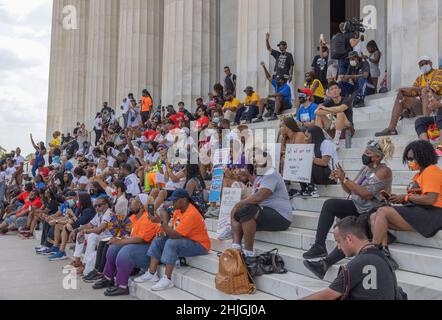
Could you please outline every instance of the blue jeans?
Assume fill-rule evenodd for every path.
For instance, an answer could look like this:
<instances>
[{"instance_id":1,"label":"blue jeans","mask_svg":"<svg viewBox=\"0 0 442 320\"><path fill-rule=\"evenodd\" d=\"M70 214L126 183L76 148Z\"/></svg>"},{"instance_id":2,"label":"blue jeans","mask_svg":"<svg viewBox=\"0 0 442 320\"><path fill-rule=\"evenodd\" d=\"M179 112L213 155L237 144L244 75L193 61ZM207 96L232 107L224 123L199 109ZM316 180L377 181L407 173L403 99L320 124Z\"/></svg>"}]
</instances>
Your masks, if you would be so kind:
<instances>
[{"instance_id":1,"label":"blue jeans","mask_svg":"<svg viewBox=\"0 0 442 320\"><path fill-rule=\"evenodd\" d=\"M150 257L153 257L157 259L162 263L168 265L174 265L179 258L184 257L193 257L202 255L206 255L208 252L202 245L194 241L185 238L177 239L171 239L168 237L156 237L152 243L147 255Z\"/></svg>"},{"instance_id":2,"label":"blue jeans","mask_svg":"<svg viewBox=\"0 0 442 320\"><path fill-rule=\"evenodd\" d=\"M251 123L253 119L257 117L259 113L259 109L257 106L253 106L253 105L248 107L248 110L246 114L247 121L250 123ZM238 109L235 119L235 124L239 125L244 113L246 112L247 108L247 107L242 107L244 108Z\"/></svg>"},{"instance_id":3,"label":"blue jeans","mask_svg":"<svg viewBox=\"0 0 442 320\"><path fill-rule=\"evenodd\" d=\"M149 250L149 244L134 244L122 246L112 245L108 249L106 257L106 264L104 270L104 276L111 280L116 274L116 281L117 285L127 287L129 278L135 267L140 269L147 268L150 264L150 257L146 255Z\"/></svg>"},{"instance_id":4,"label":"blue jeans","mask_svg":"<svg viewBox=\"0 0 442 320\"><path fill-rule=\"evenodd\" d=\"M0 209L3 209L4 207L4 198L5 190L5 186L4 182L0 182Z\"/></svg>"},{"instance_id":5,"label":"blue jeans","mask_svg":"<svg viewBox=\"0 0 442 320\"><path fill-rule=\"evenodd\" d=\"M339 85L341 89L341 95L344 97L352 95L354 92L358 91L360 96L364 98L375 93L375 89L372 84L371 84L363 77L361 77L356 84L352 84L342 81L339 84Z\"/></svg>"},{"instance_id":6,"label":"blue jeans","mask_svg":"<svg viewBox=\"0 0 442 320\"><path fill-rule=\"evenodd\" d=\"M349 59L347 58L342 59L338 60L338 76L341 75L345 75L348 69L350 64L349 63Z\"/></svg>"}]
</instances>

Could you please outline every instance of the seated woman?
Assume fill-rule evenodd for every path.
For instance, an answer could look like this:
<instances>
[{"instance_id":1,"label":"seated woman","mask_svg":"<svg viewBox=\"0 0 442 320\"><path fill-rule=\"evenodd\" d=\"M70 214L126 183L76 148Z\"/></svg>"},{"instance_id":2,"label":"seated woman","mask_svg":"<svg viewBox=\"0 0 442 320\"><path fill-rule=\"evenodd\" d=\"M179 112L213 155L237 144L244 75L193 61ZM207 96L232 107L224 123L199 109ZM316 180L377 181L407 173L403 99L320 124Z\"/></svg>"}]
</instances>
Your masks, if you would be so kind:
<instances>
[{"instance_id":1,"label":"seated woman","mask_svg":"<svg viewBox=\"0 0 442 320\"><path fill-rule=\"evenodd\" d=\"M392 182L392 171L383 161L391 160L394 153L394 146L390 139L382 139L377 142L375 141L369 142L362 157L362 162L363 166L359 173L353 181L349 179L340 166L331 174L334 179L339 180L344 191L351 196L351 200L335 199L326 200L322 208L317 229L315 243L310 250L304 253L304 265L317 276L321 279L325 277L327 270L346 256L337 248L327 256L326 241L328 232L330 231L336 218L342 219L349 216L358 216L369 215L375 212L379 208L385 205L386 201L381 194L382 191L391 192ZM326 258L318 262L306 261L326 257Z\"/></svg>"},{"instance_id":2,"label":"seated woman","mask_svg":"<svg viewBox=\"0 0 442 320\"><path fill-rule=\"evenodd\" d=\"M281 156L279 172L283 173L285 162L286 146L289 144L305 144L307 140L305 133L301 131L296 121L292 117L288 117L281 120L280 129L280 136L278 141L281 145ZM290 190L289 194L292 196L298 195L302 195L302 190L301 192L294 190Z\"/></svg>"},{"instance_id":3,"label":"seated woman","mask_svg":"<svg viewBox=\"0 0 442 320\"><path fill-rule=\"evenodd\" d=\"M307 141L308 144L314 144L314 154L311 184L301 183L301 196L304 198L318 198L319 194L315 185L331 185L336 184L336 181L331 180L330 177L334 167L338 162L338 157L335 144L329 140L326 139L323 130L316 126L315 126L308 129L306 133Z\"/></svg>"},{"instance_id":4,"label":"seated woman","mask_svg":"<svg viewBox=\"0 0 442 320\"><path fill-rule=\"evenodd\" d=\"M253 187L253 194L249 197L241 201L232 209L231 216L231 221L233 236L233 240L232 249L242 250L241 244L244 237L244 253L246 257L255 258L254 247L255 231L267 231L274 232L287 230L290 226L292 222L292 206L290 202L288 193L283 179L279 172L272 167L272 159L269 154L261 152L263 150L255 150L254 162L257 176L255 177Z\"/></svg>"},{"instance_id":5,"label":"seated woman","mask_svg":"<svg viewBox=\"0 0 442 320\"><path fill-rule=\"evenodd\" d=\"M41 239L40 241L40 245L35 248L37 254L49 249L52 245L48 240L49 231L51 227L47 221L51 216L55 215L58 211L58 203L57 198L54 192L50 189L45 191L43 199L43 203L44 207L40 210L35 210L34 213L35 218L34 219L29 227L31 234L39 221L43 222Z\"/></svg>"},{"instance_id":6,"label":"seated woman","mask_svg":"<svg viewBox=\"0 0 442 320\"><path fill-rule=\"evenodd\" d=\"M92 269L88 264L91 259L94 255L97 247L102 239L113 237L108 228L108 224L111 220L114 214L110 206L110 199L106 196L100 196L96 201L94 207L96 210L96 216L88 223L81 226L73 232L73 238L77 238L76 245L75 243L74 259L72 263L64 268L75 268L78 275L84 272L88 273ZM85 245L86 241L86 248L83 260L82 262L82 256ZM99 256L97 252L97 258L92 260L97 260Z\"/></svg>"},{"instance_id":7,"label":"seated woman","mask_svg":"<svg viewBox=\"0 0 442 320\"><path fill-rule=\"evenodd\" d=\"M167 157L167 150L164 145L163 148L159 148L160 158L163 164L163 165L158 167L160 174L164 175L164 179L166 182L165 188L157 188L153 189L150 195L154 198L155 202L154 207L156 211L163 204L166 199L172 195L173 191L184 187L187 175L186 168L180 165L176 165L172 166L169 161Z\"/></svg>"},{"instance_id":8,"label":"seated woman","mask_svg":"<svg viewBox=\"0 0 442 320\"><path fill-rule=\"evenodd\" d=\"M442 230L442 169L437 165L438 158L433 147L429 142L423 141L416 141L408 145L405 149L403 157L404 164L407 163L410 170L417 172L408 188L408 195L388 195L388 199L390 203L403 206L386 206L381 208L371 217L371 221L373 237L373 243L381 248L388 257L391 258L388 247L388 229L399 231L416 232L427 238L433 237L438 231Z\"/></svg>"},{"instance_id":9,"label":"seated woman","mask_svg":"<svg viewBox=\"0 0 442 320\"><path fill-rule=\"evenodd\" d=\"M84 192L78 193L78 200L79 206L75 209L75 213L72 209L67 209L66 212L67 216L59 220L55 220L54 235L54 245L52 248L52 254L48 258L49 261L58 261L67 259L66 250L66 245L71 238L69 237L72 232L80 227L89 223L93 219L96 214L94 207L93 207L91 198L89 194Z\"/></svg>"},{"instance_id":10,"label":"seated woman","mask_svg":"<svg viewBox=\"0 0 442 320\"><path fill-rule=\"evenodd\" d=\"M33 238L33 234L38 224L42 221L47 217L57 212L58 208L55 195L51 189L47 189L44 193L41 199L43 206L39 209L35 209L31 210L28 216L26 227L21 230L20 232L23 238L29 239ZM35 249L42 249L42 246L44 246L44 242L42 240L41 246ZM45 230L42 231L45 233Z\"/></svg>"},{"instance_id":11,"label":"seated woman","mask_svg":"<svg viewBox=\"0 0 442 320\"><path fill-rule=\"evenodd\" d=\"M103 275L103 279L96 283L92 288L97 290L107 288L104 294L107 296L120 296L129 294L128 282L134 268L146 268L150 263L150 259L147 254L153 239L161 230L158 225L149 220L148 215L145 210L148 202L148 196L144 194L140 194L131 200L130 207L132 227L131 237L124 239L112 239L108 242L110 246L107 252L106 258L106 262Z\"/></svg>"},{"instance_id":12,"label":"seated woman","mask_svg":"<svg viewBox=\"0 0 442 320\"><path fill-rule=\"evenodd\" d=\"M177 260L182 257L193 257L207 254L210 249L211 244L205 222L202 214L193 204L187 191L183 189L177 189L168 200L172 201L175 209L172 220L172 226L169 226L170 215L164 209L160 209L160 216L150 217L153 223L161 223L161 228L165 236L155 238L148 252L150 259L150 266L147 272L143 275L135 279L135 282L141 283L146 282L158 282L150 289L153 291L159 291L174 287L172 280L172 274ZM166 265L165 276L160 280L157 274L157 270L160 262Z\"/></svg>"}]
</instances>

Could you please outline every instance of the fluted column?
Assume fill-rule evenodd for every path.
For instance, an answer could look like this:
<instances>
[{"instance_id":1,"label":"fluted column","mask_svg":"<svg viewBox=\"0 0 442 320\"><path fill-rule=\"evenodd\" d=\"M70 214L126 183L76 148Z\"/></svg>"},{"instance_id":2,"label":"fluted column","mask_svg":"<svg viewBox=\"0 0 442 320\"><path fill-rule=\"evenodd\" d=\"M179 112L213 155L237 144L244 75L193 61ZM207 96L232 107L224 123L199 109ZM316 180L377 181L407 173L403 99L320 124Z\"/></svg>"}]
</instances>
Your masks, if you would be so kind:
<instances>
[{"instance_id":1,"label":"fluted column","mask_svg":"<svg viewBox=\"0 0 442 320\"><path fill-rule=\"evenodd\" d=\"M313 25L312 16L313 12L312 1L308 0L238 0L239 4L238 43L238 55L237 59L238 69L238 85L240 94L247 85L253 86L263 96L269 93L270 86L260 65L261 60L267 63L267 67L270 63L272 72L274 65L274 60L266 49L265 38L265 32L271 32L271 46L278 50L276 46L279 41L284 40L288 42L288 50L294 55L295 63L295 85L299 86L303 83L304 72L310 69L312 54Z\"/></svg>"},{"instance_id":2,"label":"fluted column","mask_svg":"<svg viewBox=\"0 0 442 320\"><path fill-rule=\"evenodd\" d=\"M119 22L120 26L119 35L119 49L117 93L117 101L122 100L129 93L133 93L136 97L140 97L143 89L148 89L154 99L154 102L158 103L161 95L163 38L162 34L163 26L164 4L163 0L122 0L120 6Z\"/></svg>"},{"instance_id":3,"label":"fluted column","mask_svg":"<svg viewBox=\"0 0 442 320\"><path fill-rule=\"evenodd\" d=\"M61 107L63 105L64 81L63 62L64 56L63 35L62 18L63 0L54 0L53 5L51 43L50 68L48 98L47 121L47 126L46 133L47 141L53 132L62 129L62 119L63 111Z\"/></svg>"},{"instance_id":4,"label":"fluted column","mask_svg":"<svg viewBox=\"0 0 442 320\"><path fill-rule=\"evenodd\" d=\"M217 32L218 26L218 10L219 4L218 0L165 0L164 15L164 43L163 66L162 97L163 104L175 104L182 99L188 106L192 105L194 100L201 95L206 96L217 80L219 36Z\"/></svg>"},{"instance_id":5,"label":"fluted column","mask_svg":"<svg viewBox=\"0 0 442 320\"><path fill-rule=\"evenodd\" d=\"M117 85L118 44L119 28L119 8L120 0L89 0L89 28L88 39L87 62L85 108L84 116L86 123L90 126L96 112L101 110L103 101L107 101L110 107L115 107L117 103L116 91Z\"/></svg>"},{"instance_id":6,"label":"fluted column","mask_svg":"<svg viewBox=\"0 0 442 320\"><path fill-rule=\"evenodd\" d=\"M65 73L64 83L63 102L59 107L63 109L62 131L70 131L75 127L76 121L84 121L84 111L87 57L89 8L90 0L67 0L64 5L71 5L76 8L77 20L77 29L63 31L63 37L65 49L65 53L62 67Z\"/></svg>"},{"instance_id":7,"label":"fluted column","mask_svg":"<svg viewBox=\"0 0 442 320\"><path fill-rule=\"evenodd\" d=\"M406 85L411 85L420 72L417 63L417 58L422 55L427 55L432 58L434 66L437 68L439 55L442 51L442 3L438 0L388 0L388 66L390 71L391 81L390 83L392 88L396 88Z\"/></svg>"}]
</instances>

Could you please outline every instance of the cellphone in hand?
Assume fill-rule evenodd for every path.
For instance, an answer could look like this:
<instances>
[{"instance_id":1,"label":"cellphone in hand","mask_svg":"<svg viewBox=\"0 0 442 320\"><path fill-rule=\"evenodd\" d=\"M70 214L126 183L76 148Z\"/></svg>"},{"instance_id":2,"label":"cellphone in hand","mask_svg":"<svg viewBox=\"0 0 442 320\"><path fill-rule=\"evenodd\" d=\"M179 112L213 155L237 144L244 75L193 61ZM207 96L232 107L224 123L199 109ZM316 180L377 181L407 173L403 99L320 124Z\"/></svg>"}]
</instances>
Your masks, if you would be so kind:
<instances>
[{"instance_id":1,"label":"cellphone in hand","mask_svg":"<svg viewBox=\"0 0 442 320\"><path fill-rule=\"evenodd\" d=\"M155 212L154 205L152 204L148 204L147 209L149 215L153 217L155 217Z\"/></svg>"},{"instance_id":2,"label":"cellphone in hand","mask_svg":"<svg viewBox=\"0 0 442 320\"><path fill-rule=\"evenodd\" d=\"M391 196L390 194L385 191L381 191L381 193L380 193L382 197L383 197L388 201L390 200Z\"/></svg>"}]
</instances>

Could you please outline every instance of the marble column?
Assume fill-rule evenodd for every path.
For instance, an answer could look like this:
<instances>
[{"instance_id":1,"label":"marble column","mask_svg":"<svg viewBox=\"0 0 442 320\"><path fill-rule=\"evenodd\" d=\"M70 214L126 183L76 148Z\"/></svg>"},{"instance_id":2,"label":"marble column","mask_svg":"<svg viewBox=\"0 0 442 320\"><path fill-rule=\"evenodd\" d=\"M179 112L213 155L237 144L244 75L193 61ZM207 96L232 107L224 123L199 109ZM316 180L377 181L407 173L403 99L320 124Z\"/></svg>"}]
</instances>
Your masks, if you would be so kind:
<instances>
[{"instance_id":1,"label":"marble column","mask_svg":"<svg viewBox=\"0 0 442 320\"><path fill-rule=\"evenodd\" d=\"M219 73L220 77L219 81L223 81L225 77L224 70L224 66L229 66L235 75L237 72L237 58L238 36L238 0L220 0L220 49L219 47L220 56Z\"/></svg>"},{"instance_id":2,"label":"marble column","mask_svg":"<svg viewBox=\"0 0 442 320\"><path fill-rule=\"evenodd\" d=\"M154 99L154 103L159 103L161 95L162 75L163 27L164 4L163 0L122 0L120 6L120 13L119 20L120 28L119 32L118 65L117 98L117 103L120 103L123 98L127 97L128 93L133 93L137 98L141 97L142 89L148 89Z\"/></svg>"},{"instance_id":3,"label":"marble column","mask_svg":"<svg viewBox=\"0 0 442 320\"><path fill-rule=\"evenodd\" d=\"M116 90L117 86L118 41L119 29L119 10L120 0L89 0L89 31L88 36L86 86L84 120L88 127L91 128L95 114L101 110L103 101L108 102L110 107L115 108L117 104Z\"/></svg>"},{"instance_id":4,"label":"marble column","mask_svg":"<svg viewBox=\"0 0 442 320\"><path fill-rule=\"evenodd\" d=\"M89 0L67 0L64 5L73 5L76 9L77 29L67 30L63 30L63 39L65 51L63 62L61 66L65 74L64 79L63 103L57 107L63 109L62 125L61 129L65 132L71 131L75 127L76 121L84 121L84 109L86 85L87 54L88 38L89 12Z\"/></svg>"},{"instance_id":5,"label":"marble column","mask_svg":"<svg viewBox=\"0 0 442 320\"><path fill-rule=\"evenodd\" d=\"M271 44L274 49L278 49L276 45L282 40L287 41L289 51L294 55L295 65L294 86L302 86L305 72L310 69L312 57L313 19L313 2L309 0L294 1L290 0L239 0L238 47L237 63L238 67L238 82L240 97L243 98L242 90L249 85L253 86L262 97L266 96L270 91L270 86L260 65L261 60L265 62L268 68L269 64L272 72L276 61L270 55L266 48L265 39L265 32L271 32Z\"/></svg>"},{"instance_id":6,"label":"marble column","mask_svg":"<svg viewBox=\"0 0 442 320\"><path fill-rule=\"evenodd\" d=\"M442 43L442 25L441 21L442 11L442 3L438 0L388 0L388 67L390 75L390 85L393 89L402 86L410 86L420 73L417 63L417 58L422 55L427 55L431 57L436 68L438 64L438 58L441 53Z\"/></svg>"},{"instance_id":7,"label":"marble column","mask_svg":"<svg viewBox=\"0 0 442 320\"><path fill-rule=\"evenodd\" d=\"M64 53L62 20L63 0L54 0L53 5L52 31L51 36L50 70L49 81L48 100L46 136L48 141L54 131L62 129L62 117L63 111L61 107L63 105L64 81L63 63Z\"/></svg>"},{"instance_id":8,"label":"marble column","mask_svg":"<svg viewBox=\"0 0 442 320\"><path fill-rule=\"evenodd\" d=\"M219 0L164 0L164 41L162 95L162 104L175 104L181 100L185 102L187 106L191 106L196 98L200 96L206 96L218 79L218 55L219 41L218 28Z\"/></svg>"}]
</instances>

